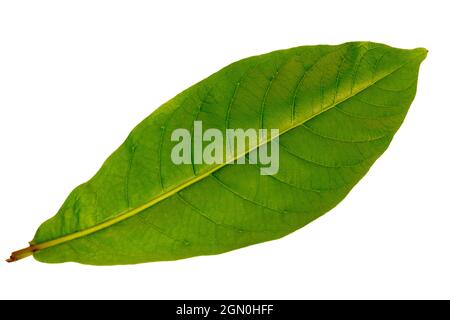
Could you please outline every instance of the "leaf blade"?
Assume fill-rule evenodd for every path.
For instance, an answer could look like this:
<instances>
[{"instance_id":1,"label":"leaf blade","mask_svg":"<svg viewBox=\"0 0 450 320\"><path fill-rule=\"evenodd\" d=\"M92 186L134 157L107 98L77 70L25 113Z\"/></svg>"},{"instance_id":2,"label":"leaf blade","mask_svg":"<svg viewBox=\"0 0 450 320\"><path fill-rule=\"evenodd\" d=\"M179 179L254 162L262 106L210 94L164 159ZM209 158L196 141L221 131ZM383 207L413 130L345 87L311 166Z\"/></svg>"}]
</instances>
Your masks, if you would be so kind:
<instances>
[{"instance_id":1,"label":"leaf blade","mask_svg":"<svg viewBox=\"0 0 450 320\"><path fill-rule=\"evenodd\" d=\"M410 102L407 98L396 121L390 114L383 120L360 121L368 111L352 98L362 98L364 92L381 90L376 84L390 84L389 79L409 63L415 63L417 71L406 73L416 79L419 63L427 53L421 50L413 52L370 43L350 43L338 46L300 47L242 60L222 70L180 94L149 117L150 129L140 124L109 161L114 163L113 168L103 167L97 177L106 171L109 182L114 174L125 174L114 187L113 195L124 198L120 203L125 213L109 216L99 224L92 220L93 211L86 211L86 207L95 207L92 193L85 185L70 197L57 216L39 228L34 241L37 245L51 241L63 233L71 236L81 231L80 236L36 252L34 258L46 262L76 261L93 264L114 264L176 259L203 254L213 254L284 236L313 220L339 203L387 147L405 115ZM160 185L144 193L130 192L147 199L158 192L164 194L130 210L124 207L139 203L140 199L129 198L130 190L142 188L139 178L130 179L131 155L142 162L136 166L141 170L152 166L141 159L146 159L130 141L141 142L140 138L160 133L160 142L164 142L165 133L176 127L188 126L191 121L199 118L211 125L221 126L225 118L225 127L259 127L265 118L269 126L282 128L280 142L286 148L286 155L280 159L290 159L289 166L305 169L294 161L306 161L327 170L306 169L307 175L297 175L291 180L289 172L282 172L273 177L261 178L253 166L199 166L197 176L194 168L178 168L168 165L169 144L159 143L158 153L166 158L147 159L159 164L158 173L152 172L147 181L159 179ZM318 160L319 153L305 155L308 151L317 149L322 142L322 153L334 148L339 151L330 159L336 161L342 157L343 150L353 150L352 161L360 155L366 155L363 160L343 164L325 159ZM253 199L261 186L270 194L282 188L286 197L259 202ZM226 202L216 197L204 208L200 207L205 190L215 190L211 195L223 195L227 190ZM216 84L212 103L208 100L205 106L218 105L224 107L204 113L198 100L211 99L211 84ZM110 238L133 240L140 239L131 250L118 254L122 246ZM63 223L67 218L87 212L85 220L81 217L77 220L90 226L73 224L69 227ZM333 137L336 132L328 129L343 121L352 128ZM340 174L345 171L339 190L332 183ZM244 183L233 178L239 176L249 177L245 181L257 181L260 185ZM218 205L222 206L231 205L237 214L227 214ZM382 68L377 77L367 71L368 66ZM374 136L386 127L390 128L385 136ZM298 70L301 64L304 71L294 75L288 70ZM355 168L355 162L358 170L351 179L347 177ZM330 173L333 166L346 169ZM101 209L109 214L113 211L107 206ZM126 230L137 230L131 238ZM322 200L324 193L329 197L324 205ZM316 146L307 148L311 141L316 141ZM306 200L298 201L300 191ZM309 199L314 199L315 206L308 205ZM125 191L116 186L123 184L125 180ZM305 147L299 156L299 145ZM375 149L364 144L377 144ZM284 66L290 66L287 71L281 72ZM268 115L261 112L263 104ZM394 53L401 56L388 59ZM310 208L298 214L300 208ZM353 139L358 132L360 141ZM351 140L345 138L344 134L351 135ZM342 107L340 111L334 111L336 106ZM286 90L287 83L291 85L291 90ZM104 203L111 197L103 196ZM353 71L362 67L364 72ZM108 242L113 251L105 247ZM178 214L173 208L183 211ZM193 237L189 232L200 236Z\"/></svg>"}]
</instances>

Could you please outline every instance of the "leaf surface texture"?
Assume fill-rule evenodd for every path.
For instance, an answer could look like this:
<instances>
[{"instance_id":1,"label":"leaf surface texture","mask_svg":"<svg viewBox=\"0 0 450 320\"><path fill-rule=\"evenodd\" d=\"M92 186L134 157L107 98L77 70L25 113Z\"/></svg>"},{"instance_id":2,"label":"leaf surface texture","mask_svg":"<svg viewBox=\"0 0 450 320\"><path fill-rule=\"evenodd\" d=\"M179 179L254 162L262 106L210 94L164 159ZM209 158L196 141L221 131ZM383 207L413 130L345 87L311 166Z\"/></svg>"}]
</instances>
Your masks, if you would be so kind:
<instances>
[{"instance_id":1,"label":"leaf surface texture","mask_svg":"<svg viewBox=\"0 0 450 320\"><path fill-rule=\"evenodd\" d=\"M129 264L215 254L282 237L302 227L336 206L366 173L378 157L384 152L403 121L415 95L419 66L426 55L426 49L403 50L371 42L353 42L335 46L303 46L243 59L228 66L184 91L163 105L133 129L124 143L110 156L92 179L73 190L56 215L41 225L32 241L34 245L51 242L56 243L33 253L38 261L54 263L70 261L98 265ZM232 165L174 165L170 157L174 143L170 139L173 129L184 128L192 131L195 120L203 122L203 129L216 128L224 132L228 128L279 128L280 159L279 172L274 175L260 175L259 164ZM60 238L75 236L60 243Z\"/></svg>"}]
</instances>

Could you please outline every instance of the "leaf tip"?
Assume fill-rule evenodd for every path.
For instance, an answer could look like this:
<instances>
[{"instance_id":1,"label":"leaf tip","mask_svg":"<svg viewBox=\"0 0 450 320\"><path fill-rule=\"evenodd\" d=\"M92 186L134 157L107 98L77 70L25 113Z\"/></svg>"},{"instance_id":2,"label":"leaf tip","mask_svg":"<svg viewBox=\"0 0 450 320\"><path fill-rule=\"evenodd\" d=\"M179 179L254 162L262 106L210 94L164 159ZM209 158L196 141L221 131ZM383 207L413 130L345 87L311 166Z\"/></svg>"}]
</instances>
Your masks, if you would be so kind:
<instances>
[{"instance_id":1,"label":"leaf tip","mask_svg":"<svg viewBox=\"0 0 450 320\"><path fill-rule=\"evenodd\" d=\"M413 53L414 52L416 57L420 59L420 61L422 61L427 57L428 51L427 49L423 47L418 47L420 48L413 49Z\"/></svg>"}]
</instances>

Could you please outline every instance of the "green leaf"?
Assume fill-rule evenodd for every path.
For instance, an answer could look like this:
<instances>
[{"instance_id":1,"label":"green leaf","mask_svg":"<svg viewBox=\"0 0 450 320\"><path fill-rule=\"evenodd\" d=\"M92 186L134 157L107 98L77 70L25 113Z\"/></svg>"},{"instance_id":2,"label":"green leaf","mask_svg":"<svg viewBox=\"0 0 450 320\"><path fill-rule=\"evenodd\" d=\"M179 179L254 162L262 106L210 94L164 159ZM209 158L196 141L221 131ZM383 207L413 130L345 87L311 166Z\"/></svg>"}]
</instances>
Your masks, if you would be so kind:
<instances>
[{"instance_id":1,"label":"green leaf","mask_svg":"<svg viewBox=\"0 0 450 320\"><path fill-rule=\"evenodd\" d=\"M364 175L379 156L385 151L404 118L415 95L419 66L428 52L424 49L405 50L368 42L353 42L335 46L304 46L274 52L241 60L228 66L179 94L159 108L135 128L123 144L111 155L92 179L73 190L56 215L41 225L29 247L12 254L10 262L32 254L38 261L53 263L71 261L96 265L128 264L164 260L172 260L201 255L211 255L282 237L300 228L335 207ZM224 132L226 128L279 128L280 161L278 174L261 176L258 164L218 164L176 165L170 160L171 150L177 142L171 142L171 132L179 127L192 131L194 120L202 121L205 128L216 128Z\"/></svg>"}]
</instances>

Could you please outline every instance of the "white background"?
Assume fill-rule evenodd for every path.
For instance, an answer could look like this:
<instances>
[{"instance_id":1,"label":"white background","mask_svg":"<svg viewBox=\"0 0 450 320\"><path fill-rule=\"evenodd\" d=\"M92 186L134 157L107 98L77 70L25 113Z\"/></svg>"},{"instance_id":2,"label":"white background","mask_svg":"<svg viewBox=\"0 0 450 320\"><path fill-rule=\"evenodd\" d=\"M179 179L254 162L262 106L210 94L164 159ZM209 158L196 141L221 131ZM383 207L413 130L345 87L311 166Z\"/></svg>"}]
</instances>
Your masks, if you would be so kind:
<instances>
[{"instance_id":1,"label":"white background","mask_svg":"<svg viewBox=\"0 0 450 320\"><path fill-rule=\"evenodd\" d=\"M235 60L278 49L311 44L336 44L347 41L370 40L405 48L426 47L430 52L421 69L417 96L404 123L387 152L382 156L367 175L338 207L306 227L283 239L216 256L130 266L94 267L71 263L55 265L40 264L31 258L11 264L0 262L0 298L156 298L160 299L267 298L307 299L322 298L450 298L449 129L450 125L449 82L450 25L445 1L301 1L79 1L1 1L0 10L0 258L7 258L11 250L25 247L40 223L54 214L72 189L92 176L110 153L122 142L133 127L156 108L182 90Z\"/></svg>"}]
</instances>

